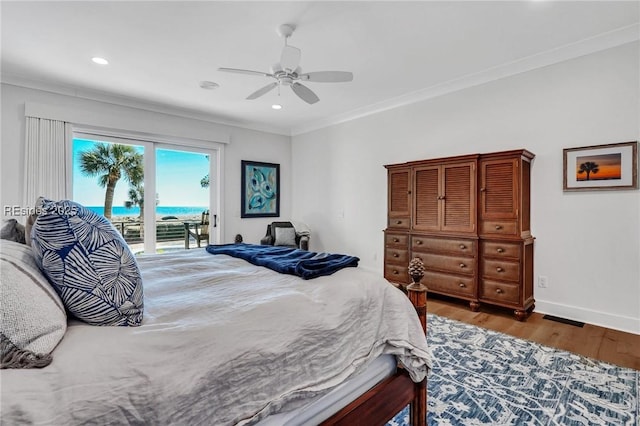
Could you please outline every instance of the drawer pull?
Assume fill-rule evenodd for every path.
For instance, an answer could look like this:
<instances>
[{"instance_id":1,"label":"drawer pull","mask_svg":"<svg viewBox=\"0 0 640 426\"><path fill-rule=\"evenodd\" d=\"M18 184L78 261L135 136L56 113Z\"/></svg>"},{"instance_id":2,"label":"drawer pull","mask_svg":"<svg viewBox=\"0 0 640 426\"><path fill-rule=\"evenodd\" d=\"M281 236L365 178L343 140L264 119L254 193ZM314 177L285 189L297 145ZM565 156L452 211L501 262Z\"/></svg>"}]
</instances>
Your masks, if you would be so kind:
<instances>
[{"instance_id":1,"label":"drawer pull","mask_svg":"<svg viewBox=\"0 0 640 426\"><path fill-rule=\"evenodd\" d=\"M496 291L497 294L502 294L503 292L503 290L499 288L497 288Z\"/></svg>"},{"instance_id":2,"label":"drawer pull","mask_svg":"<svg viewBox=\"0 0 640 426\"><path fill-rule=\"evenodd\" d=\"M459 285L460 288L465 288L466 286L464 283L460 282Z\"/></svg>"},{"instance_id":3,"label":"drawer pull","mask_svg":"<svg viewBox=\"0 0 640 426\"><path fill-rule=\"evenodd\" d=\"M422 240L417 240L416 243L416 245L422 245Z\"/></svg>"},{"instance_id":4,"label":"drawer pull","mask_svg":"<svg viewBox=\"0 0 640 426\"><path fill-rule=\"evenodd\" d=\"M399 273L397 270L393 270L393 274L396 275Z\"/></svg>"},{"instance_id":5,"label":"drawer pull","mask_svg":"<svg viewBox=\"0 0 640 426\"><path fill-rule=\"evenodd\" d=\"M399 225L402 224L402 220L397 220L396 223L397 224Z\"/></svg>"},{"instance_id":6,"label":"drawer pull","mask_svg":"<svg viewBox=\"0 0 640 426\"><path fill-rule=\"evenodd\" d=\"M399 257L398 253L393 253L393 257L397 258L398 257Z\"/></svg>"},{"instance_id":7,"label":"drawer pull","mask_svg":"<svg viewBox=\"0 0 640 426\"><path fill-rule=\"evenodd\" d=\"M497 252L499 253L503 253L504 251L504 249L502 248L497 248Z\"/></svg>"},{"instance_id":8,"label":"drawer pull","mask_svg":"<svg viewBox=\"0 0 640 426\"><path fill-rule=\"evenodd\" d=\"M462 251L463 250L467 247L463 244L460 244L459 247Z\"/></svg>"},{"instance_id":9,"label":"drawer pull","mask_svg":"<svg viewBox=\"0 0 640 426\"><path fill-rule=\"evenodd\" d=\"M482 187L484 188L480 188L480 192L485 192L486 190L486 188Z\"/></svg>"},{"instance_id":10,"label":"drawer pull","mask_svg":"<svg viewBox=\"0 0 640 426\"><path fill-rule=\"evenodd\" d=\"M495 225L495 229L498 230L502 229L502 226L500 225Z\"/></svg>"},{"instance_id":11,"label":"drawer pull","mask_svg":"<svg viewBox=\"0 0 640 426\"><path fill-rule=\"evenodd\" d=\"M400 242L399 241L399 239L397 238L393 238L393 242L396 243Z\"/></svg>"},{"instance_id":12,"label":"drawer pull","mask_svg":"<svg viewBox=\"0 0 640 426\"><path fill-rule=\"evenodd\" d=\"M464 268L467 266L463 263L460 263L460 268Z\"/></svg>"},{"instance_id":13,"label":"drawer pull","mask_svg":"<svg viewBox=\"0 0 640 426\"><path fill-rule=\"evenodd\" d=\"M503 272L504 270L503 268L499 267L497 267L496 270L498 272Z\"/></svg>"}]
</instances>

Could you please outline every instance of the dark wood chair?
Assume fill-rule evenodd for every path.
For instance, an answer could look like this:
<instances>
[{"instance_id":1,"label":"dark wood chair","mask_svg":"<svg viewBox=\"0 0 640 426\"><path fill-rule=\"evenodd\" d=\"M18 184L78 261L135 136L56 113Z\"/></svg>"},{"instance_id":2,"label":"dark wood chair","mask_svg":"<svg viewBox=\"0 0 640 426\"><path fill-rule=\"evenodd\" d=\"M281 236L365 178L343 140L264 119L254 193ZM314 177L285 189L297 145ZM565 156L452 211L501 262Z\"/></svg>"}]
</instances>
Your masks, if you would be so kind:
<instances>
[{"instance_id":1,"label":"dark wood chair","mask_svg":"<svg viewBox=\"0 0 640 426\"><path fill-rule=\"evenodd\" d=\"M185 249L190 249L190 238L193 237L197 243L197 247L201 247L201 241L206 241L206 244L209 244L209 227L210 223L209 218L210 217L209 210L205 210L202 214L200 221L184 221L184 227Z\"/></svg>"},{"instance_id":2,"label":"dark wood chair","mask_svg":"<svg viewBox=\"0 0 640 426\"><path fill-rule=\"evenodd\" d=\"M295 231L294 225L290 222L273 222L268 225L266 235L261 240L261 245L277 245L308 250L310 237L307 230L304 234ZM281 244L276 240L277 228L292 228L295 232L293 241L289 244Z\"/></svg>"}]
</instances>

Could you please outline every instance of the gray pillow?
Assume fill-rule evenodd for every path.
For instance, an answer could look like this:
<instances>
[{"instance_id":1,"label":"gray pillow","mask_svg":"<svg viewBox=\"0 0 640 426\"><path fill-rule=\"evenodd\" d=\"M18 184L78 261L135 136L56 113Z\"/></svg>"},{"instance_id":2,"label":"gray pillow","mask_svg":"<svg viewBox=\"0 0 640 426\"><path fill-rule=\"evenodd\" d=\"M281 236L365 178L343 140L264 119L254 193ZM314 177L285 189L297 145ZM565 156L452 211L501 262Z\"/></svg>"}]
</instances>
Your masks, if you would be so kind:
<instances>
[{"instance_id":1,"label":"gray pillow","mask_svg":"<svg viewBox=\"0 0 640 426\"><path fill-rule=\"evenodd\" d=\"M296 246L296 240L295 242L296 235L294 227L275 227L275 239L274 246Z\"/></svg>"},{"instance_id":2,"label":"gray pillow","mask_svg":"<svg viewBox=\"0 0 640 426\"><path fill-rule=\"evenodd\" d=\"M31 234L32 228L34 223L37 218L37 214L34 213L28 217L25 226L25 244L30 247L31 245Z\"/></svg>"},{"instance_id":3,"label":"gray pillow","mask_svg":"<svg viewBox=\"0 0 640 426\"><path fill-rule=\"evenodd\" d=\"M3 221L2 227L0 230L0 239L12 241L21 243L25 245L25 226L17 222L17 220L12 218L13 219L7 219Z\"/></svg>"},{"instance_id":4,"label":"gray pillow","mask_svg":"<svg viewBox=\"0 0 640 426\"><path fill-rule=\"evenodd\" d=\"M36 201L35 206L35 212L28 217L25 226L25 244L31 247L31 232L34 224L37 219L38 212L42 210L43 205L46 200L44 197L40 196Z\"/></svg>"},{"instance_id":5,"label":"gray pillow","mask_svg":"<svg viewBox=\"0 0 640 426\"><path fill-rule=\"evenodd\" d=\"M37 266L31 250L27 245L2 239L0 243L0 292L2 296L2 314L0 318L0 328L1 368L19 368L42 367L51 362L50 354L64 336L67 324L66 312L62 301Z\"/></svg>"}]
</instances>

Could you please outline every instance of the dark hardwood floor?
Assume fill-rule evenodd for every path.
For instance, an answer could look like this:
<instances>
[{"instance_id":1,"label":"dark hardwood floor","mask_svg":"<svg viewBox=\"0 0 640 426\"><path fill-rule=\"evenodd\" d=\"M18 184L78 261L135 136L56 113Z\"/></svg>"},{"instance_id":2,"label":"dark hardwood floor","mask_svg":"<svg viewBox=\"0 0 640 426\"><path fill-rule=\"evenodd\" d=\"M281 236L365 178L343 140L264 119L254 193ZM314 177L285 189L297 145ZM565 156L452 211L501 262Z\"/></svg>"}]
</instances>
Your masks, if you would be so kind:
<instances>
[{"instance_id":1,"label":"dark hardwood floor","mask_svg":"<svg viewBox=\"0 0 640 426\"><path fill-rule=\"evenodd\" d=\"M544 314L532 313L526 321L520 322L515 319L511 310L503 309L482 305L479 312L472 312L466 302L429 294L427 304L427 311L434 314L508 334L520 338L537 342L544 345L554 347L624 367L640 370L640 335L632 334L588 324L579 327L542 318Z\"/></svg>"}]
</instances>

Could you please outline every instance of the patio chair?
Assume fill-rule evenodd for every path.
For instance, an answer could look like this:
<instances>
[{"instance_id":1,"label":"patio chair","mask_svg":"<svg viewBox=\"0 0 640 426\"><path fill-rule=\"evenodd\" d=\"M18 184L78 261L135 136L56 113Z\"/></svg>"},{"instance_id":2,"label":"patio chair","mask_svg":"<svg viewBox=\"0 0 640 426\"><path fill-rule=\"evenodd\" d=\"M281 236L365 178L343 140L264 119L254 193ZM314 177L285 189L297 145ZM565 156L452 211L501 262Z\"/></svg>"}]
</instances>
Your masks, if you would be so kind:
<instances>
[{"instance_id":1,"label":"patio chair","mask_svg":"<svg viewBox=\"0 0 640 426\"><path fill-rule=\"evenodd\" d=\"M201 248L201 241L206 241L206 244L209 244L209 210L205 210L202 214L200 221L187 221L183 222L185 229L185 249L190 249L190 238L193 237L197 243L197 247Z\"/></svg>"}]
</instances>

